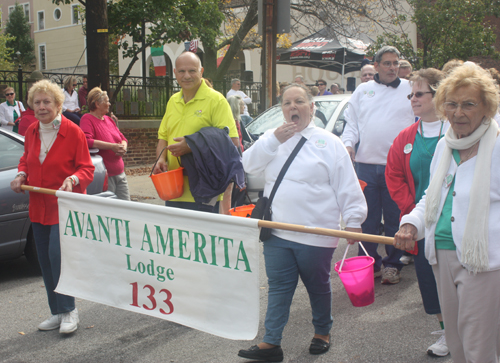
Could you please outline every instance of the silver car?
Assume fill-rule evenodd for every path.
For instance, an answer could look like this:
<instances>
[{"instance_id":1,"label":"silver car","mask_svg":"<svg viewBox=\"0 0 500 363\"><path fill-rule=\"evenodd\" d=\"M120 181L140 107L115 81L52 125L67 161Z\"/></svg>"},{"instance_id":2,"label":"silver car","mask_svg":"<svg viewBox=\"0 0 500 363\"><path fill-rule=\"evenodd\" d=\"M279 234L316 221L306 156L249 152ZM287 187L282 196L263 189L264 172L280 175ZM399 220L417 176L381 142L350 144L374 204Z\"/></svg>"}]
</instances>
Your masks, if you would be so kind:
<instances>
[{"instance_id":1,"label":"silver car","mask_svg":"<svg viewBox=\"0 0 500 363\"><path fill-rule=\"evenodd\" d=\"M345 124L344 112L347 108L351 94L337 94L339 95L320 96L314 97L314 101L316 109L314 121L317 126L325 129L340 137L343 132ZM251 134L255 137L258 137L266 131L270 129L276 128L283 124L284 120L284 116L280 105L275 105L258 116L250 123L246 127L247 132ZM265 183L263 174L247 174L247 190L252 201L255 202L262 193Z\"/></svg>"},{"instance_id":2,"label":"silver car","mask_svg":"<svg viewBox=\"0 0 500 363\"><path fill-rule=\"evenodd\" d=\"M10 187L10 182L15 178L19 161L24 151L24 137L20 135L4 130L0 127L0 261L18 258L24 254L28 260L37 271L39 268L37 255L30 221L28 213L29 199L29 193L22 194L13 192ZM95 168L94 179L87 189L87 194L94 194L105 197L115 197L114 193L107 192L108 182L107 183L108 175L101 156L97 155L98 149L91 149L91 157Z\"/></svg>"}]
</instances>

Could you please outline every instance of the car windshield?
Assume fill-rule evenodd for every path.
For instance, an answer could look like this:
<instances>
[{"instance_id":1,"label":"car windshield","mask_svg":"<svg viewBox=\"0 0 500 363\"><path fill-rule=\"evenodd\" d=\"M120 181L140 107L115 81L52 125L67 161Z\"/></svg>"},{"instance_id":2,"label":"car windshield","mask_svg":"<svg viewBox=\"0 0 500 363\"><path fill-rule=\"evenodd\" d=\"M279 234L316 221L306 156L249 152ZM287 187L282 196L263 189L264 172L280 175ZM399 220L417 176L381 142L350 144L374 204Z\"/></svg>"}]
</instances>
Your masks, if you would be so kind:
<instances>
[{"instance_id":1,"label":"car windshield","mask_svg":"<svg viewBox=\"0 0 500 363\"><path fill-rule=\"evenodd\" d=\"M251 133L259 136L269 129L277 128L284 123L284 116L280 105L275 105L257 117L247 126L247 130ZM316 111L314 121L318 127L324 128L341 102L338 100L325 100L321 101L315 101Z\"/></svg>"},{"instance_id":2,"label":"car windshield","mask_svg":"<svg viewBox=\"0 0 500 363\"><path fill-rule=\"evenodd\" d=\"M0 170L4 170L14 168L18 166L21 157L24 151L24 147L21 142L10 137L4 134L0 134Z\"/></svg>"}]
</instances>

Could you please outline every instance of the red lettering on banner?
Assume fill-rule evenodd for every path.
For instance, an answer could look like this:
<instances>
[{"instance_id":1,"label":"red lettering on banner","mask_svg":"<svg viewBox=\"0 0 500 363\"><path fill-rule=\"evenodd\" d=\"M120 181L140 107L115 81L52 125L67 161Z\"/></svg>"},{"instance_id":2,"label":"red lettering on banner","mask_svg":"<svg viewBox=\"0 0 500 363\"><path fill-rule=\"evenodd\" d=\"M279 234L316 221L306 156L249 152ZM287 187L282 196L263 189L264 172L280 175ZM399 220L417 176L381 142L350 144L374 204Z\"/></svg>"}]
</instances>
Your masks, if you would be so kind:
<instances>
[{"instance_id":1,"label":"red lettering on banner","mask_svg":"<svg viewBox=\"0 0 500 363\"><path fill-rule=\"evenodd\" d=\"M174 312L174 307L171 301L172 297L172 293L167 289L163 289L158 293L165 293L166 299L162 300L168 308L168 312L161 308L159 310L161 314L168 315ZM145 304L142 305L142 308L149 310L153 310L157 308L157 304L155 296L155 289L150 285L145 285L142 289L148 289L150 294L146 296L151 303L151 307ZM132 287L132 304L129 305L140 308L138 301L138 284L139 283L135 282L130 284Z\"/></svg>"}]
</instances>

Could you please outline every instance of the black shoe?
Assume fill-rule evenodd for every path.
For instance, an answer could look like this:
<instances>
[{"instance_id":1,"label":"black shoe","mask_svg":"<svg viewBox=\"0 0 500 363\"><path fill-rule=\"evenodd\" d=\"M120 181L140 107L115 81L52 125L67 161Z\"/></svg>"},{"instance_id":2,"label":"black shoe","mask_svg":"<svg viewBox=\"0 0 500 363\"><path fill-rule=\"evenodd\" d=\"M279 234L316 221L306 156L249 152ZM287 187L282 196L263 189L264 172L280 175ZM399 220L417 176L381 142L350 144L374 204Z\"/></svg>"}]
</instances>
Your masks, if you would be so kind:
<instances>
[{"instance_id":1,"label":"black shoe","mask_svg":"<svg viewBox=\"0 0 500 363\"><path fill-rule=\"evenodd\" d=\"M283 362L283 352L282 347L278 346L268 349L260 349L256 344L247 350L239 350L238 356L249 359L257 361L272 362Z\"/></svg>"},{"instance_id":2,"label":"black shoe","mask_svg":"<svg viewBox=\"0 0 500 363\"><path fill-rule=\"evenodd\" d=\"M312 354L317 355L326 353L329 349L330 347L330 343L318 338L313 338L310 345L309 350L310 354Z\"/></svg>"}]
</instances>

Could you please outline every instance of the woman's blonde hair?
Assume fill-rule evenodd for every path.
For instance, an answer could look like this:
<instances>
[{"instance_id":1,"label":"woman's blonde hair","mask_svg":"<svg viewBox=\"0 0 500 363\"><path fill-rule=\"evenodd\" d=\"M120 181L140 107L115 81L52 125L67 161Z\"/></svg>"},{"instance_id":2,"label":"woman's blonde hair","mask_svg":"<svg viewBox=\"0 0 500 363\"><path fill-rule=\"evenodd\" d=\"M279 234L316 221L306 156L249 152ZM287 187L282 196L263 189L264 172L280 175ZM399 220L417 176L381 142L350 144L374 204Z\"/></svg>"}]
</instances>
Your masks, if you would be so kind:
<instances>
[{"instance_id":1,"label":"woman's blonde hair","mask_svg":"<svg viewBox=\"0 0 500 363\"><path fill-rule=\"evenodd\" d=\"M76 82L76 77L74 76L69 76L65 78L64 83L64 89L68 90L69 86Z\"/></svg>"},{"instance_id":2,"label":"woman's blonde hair","mask_svg":"<svg viewBox=\"0 0 500 363\"><path fill-rule=\"evenodd\" d=\"M48 95L52 97L56 106L58 109L58 114L61 114L62 110L62 107L65 97L62 91L59 86L52 82L48 80L41 80L32 85L28 93L28 104L32 110L34 108L33 101L35 94L39 93L43 93Z\"/></svg>"},{"instance_id":3,"label":"woman's blonde hair","mask_svg":"<svg viewBox=\"0 0 500 363\"><path fill-rule=\"evenodd\" d=\"M87 98L87 104L89 108L90 111L94 111L97 107L97 103L101 103L107 95L107 91L102 91L99 87L95 87L88 93Z\"/></svg>"},{"instance_id":4,"label":"woman's blonde hair","mask_svg":"<svg viewBox=\"0 0 500 363\"><path fill-rule=\"evenodd\" d=\"M485 106L486 112L485 116L491 118L497 113L499 104L499 97L498 88L490 74L482 68L472 63L467 63L456 68L440 83L434 99L437 115L442 118L445 118L446 114L444 109L444 105L447 95L453 93L463 87L476 87L479 91L481 100Z\"/></svg>"},{"instance_id":5,"label":"woman's blonde hair","mask_svg":"<svg viewBox=\"0 0 500 363\"><path fill-rule=\"evenodd\" d=\"M445 77L444 73L440 70L433 68L427 68L425 69L421 69L414 72L413 73L409 80L410 84L413 86L414 83L420 84L423 82L427 83L431 91L436 92L439 84Z\"/></svg>"},{"instance_id":6,"label":"woman's blonde hair","mask_svg":"<svg viewBox=\"0 0 500 363\"><path fill-rule=\"evenodd\" d=\"M14 88L10 87L6 87L8 88L5 88L4 93L4 95L10 91L14 92L15 94L15 92Z\"/></svg>"}]
</instances>

